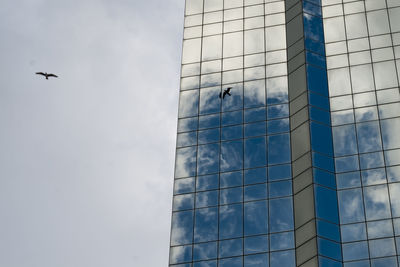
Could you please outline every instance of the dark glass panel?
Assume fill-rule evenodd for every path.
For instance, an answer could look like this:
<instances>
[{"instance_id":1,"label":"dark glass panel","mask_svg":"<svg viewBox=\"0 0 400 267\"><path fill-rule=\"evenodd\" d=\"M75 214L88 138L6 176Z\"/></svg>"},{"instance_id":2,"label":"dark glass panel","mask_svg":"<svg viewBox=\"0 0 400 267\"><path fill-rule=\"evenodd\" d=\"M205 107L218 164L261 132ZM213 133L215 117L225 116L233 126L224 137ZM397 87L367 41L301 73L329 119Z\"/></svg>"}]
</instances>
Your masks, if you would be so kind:
<instances>
[{"instance_id":1,"label":"dark glass panel","mask_svg":"<svg viewBox=\"0 0 400 267\"><path fill-rule=\"evenodd\" d=\"M332 139L332 135L331 128L327 126L313 122L310 123L311 133L311 146L313 150L313 151L317 151L324 154L329 156L333 156ZM323 137L325 138L320 138Z\"/></svg>"},{"instance_id":2,"label":"dark glass panel","mask_svg":"<svg viewBox=\"0 0 400 267\"><path fill-rule=\"evenodd\" d=\"M245 256L244 259L244 267L260 267L258 266L268 267L269 265L268 258L268 254L264 253L264 254L253 255Z\"/></svg>"},{"instance_id":3,"label":"dark glass panel","mask_svg":"<svg viewBox=\"0 0 400 267\"><path fill-rule=\"evenodd\" d=\"M224 140L228 140L239 139L243 137L243 126L241 125L235 125L237 126L223 127L222 129L221 138L224 142Z\"/></svg>"},{"instance_id":4,"label":"dark glass panel","mask_svg":"<svg viewBox=\"0 0 400 267\"><path fill-rule=\"evenodd\" d=\"M334 174L320 169L314 168L313 170L314 182L318 184L323 185L330 188L335 189L336 189L336 185L335 176Z\"/></svg>"},{"instance_id":5,"label":"dark glass panel","mask_svg":"<svg viewBox=\"0 0 400 267\"><path fill-rule=\"evenodd\" d=\"M212 174L214 175L198 176L197 178L196 185L197 191L210 190L214 189L218 189L219 183L218 174Z\"/></svg>"},{"instance_id":6,"label":"dark glass panel","mask_svg":"<svg viewBox=\"0 0 400 267\"><path fill-rule=\"evenodd\" d=\"M294 234L291 230L291 232L288 232L273 234L270 235L270 239L271 245L270 250L272 251L289 249L294 248Z\"/></svg>"},{"instance_id":7,"label":"dark glass panel","mask_svg":"<svg viewBox=\"0 0 400 267\"><path fill-rule=\"evenodd\" d=\"M231 205L221 206L219 212L220 212L219 223L219 235L220 239L234 238L242 236L243 232L243 204L233 204Z\"/></svg>"},{"instance_id":8,"label":"dark glass panel","mask_svg":"<svg viewBox=\"0 0 400 267\"><path fill-rule=\"evenodd\" d=\"M261 184L246 186L244 188L244 201L250 201L255 200L266 199L267 197L267 184L265 183L266 184Z\"/></svg>"},{"instance_id":9,"label":"dark glass panel","mask_svg":"<svg viewBox=\"0 0 400 267\"><path fill-rule=\"evenodd\" d=\"M197 171L199 175L205 174L209 174L214 173L219 171L219 145L218 143L216 144L211 144L198 146Z\"/></svg>"},{"instance_id":10,"label":"dark glass panel","mask_svg":"<svg viewBox=\"0 0 400 267\"><path fill-rule=\"evenodd\" d=\"M172 216L172 220L171 241L171 246L187 244L192 242L193 238L193 211L184 211L180 212L174 212Z\"/></svg>"},{"instance_id":11,"label":"dark glass panel","mask_svg":"<svg viewBox=\"0 0 400 267\"><path fill-rule=\"evenodd\" d=\"M268 106L267 109L267 116L268 120L273 119L288 117L289 115L289 108L288 104L282 104L280 105L276 105Z\"/></svg>"},{"instance_id":12,"label":"dark glass panel","mask_svg":"<svg viewBox=\"0 0 400 267\"><path fill-rule=\"evenodd\" d=\"M261 121L266 120L266 111L265 107L263 107L259 108L247 109L244 111L244 121L245 123L252 122Z\"/></svg>"},{"instance_id":13,"label":"dark glass panel","mask_svg":"<svg viewBox=\"0 0 400 267\"><path fill-rule=\"evenodd\" d=\"M229 204L241 202L243 201L243 187L234 187L236 188L221 189L220 192L220 204Z\"/></svg>"},{"instance_id":14,"label":"dark glass panel","mask_svg":"<svg viewBox=\"0 0 400 267\"><path fill-rule=\"evenodd\" d=\"M270 209L270 214L269 212L270 220L270 232L276 232L292 230L294 226L292 198L282 198L280 199L272 199L269 201Z\"/></svg>"},{"instance_id":15,"label":"dark glass panel","mask_svg":"<svg viewBox=\"0 0 400 267\"><path fill-rule=\"evenodd\" d=\"M208 242L210 243L195 244L193 248L193 259L194 261L201 260L206 260L213 259L217 258L217 242Z\"/></svg>"},{"instance_id":16,"label":"dark glass panel","mask_svg":"<svg viewBox=\"0 0 400 267\"><path fill-rule=\"evenodd\" d=\"M290 251L286 251L274 252L270 253L270 267L283 267L281 266L290 267L295 267L295 254L294 250L288 250Z\"/></svg>"},{"instance_id":17,"label":"dark glass panel","mask_svg":"<svg viewBox=\"0 0 400 267\"><path fill-rule=\"evenodd\" d=\"M243 168L243 142L242 140L239 140L235 141L223 142L221 145L220 166L220 170L223 171L229 171L238 170Z\"/></svg>"},{"instance_id":18,"label":"dark glass panel","mask_svg":"<svg viewBox=\"0 0 400 267\"><path fill-rule=\"evenodd\" d=\"M286 181L274 182L273 182L269 184L269 197L271 198L288 196L292 194L292 182L289 180Z\"/></svg>"},{"instance_id":19,"label":"dark glass panel","mask_svg":"<svg viewBox=\"0 0 400 267\"><path fill-rule=\"evenodd\" d=\"M180 179L175 180L174 185L174 194L180 194L194 192L195 190L195 179L194 177L190 177L192 178Z\"/></svg>"},{"instance_id":20,"label":"dark glass panel","mask_svg":"<svg viewBox=\"0 0 400 267\"><path fill-rule=\"evenodd\" d=\"M241 124L243 121L243 114L242 110L238 110L240 111L235 111L222 113L222 126L226 126L230 125Z\"/></svg>"},{"instance_id":21,"label":"dark glass panel","mask_svg":"<svg viewBox=\"0 0 400 267\"><path fill-rule=\"evenodd\" d=\"M268 233L268 205L266 199L265 201L249 202L244 204L244 227L245 235L249 235L264 234Z\"/></svg>"},{"instance_id":22,"label":"dark glass panel","mask_svg":"<svg viewBox=\"0 0 400 267\"><path fill-rule=\"evenodd\" d=\"M291 166L290 164L286 164L284 165L272 166L268 167L268 176L270 181L280 180L285 179L291 178L292 173L291 172Z\"/></svg>"},{"instance_id":23,"label":"dark glass panel","mask_svg":"<svg viewBox=\"0 0 400 267\"><path fill-rule=\"evenodd\" d=\"M255 123L245 124L244 133L244 137L250 137L266 135L266 123L264 122L259 122Z\"/></svg>"},{"instance_id":24,"label":"dark glass panel","mask_svg":"<svg viewBox=\"0 0 400 267\"><path fill-rule=\"evenodd\" d=\"M213 114L211 115L200 116L199 119L199 129L203 129L219 127L220 125L220 115L218 114Z\"/></svg>"},{"instance_id":25,"label":"dark glass panel","mask_svg":"<svg viewBox=\"0 0 400 267\"><path fill-rule=\"evenodd\" d=\"M213 241L218 239L218 207L213 207L211 208L204 208L196 210L195 218L194 237L194 242L200 242Z\"/></svg>"},{"instance_id":26,"label":"dark glass panel","mask_svg":"<svg viewBox=\"0 0 400 267\"><path fill-rule=\"evenodd\" d=\"M244 182L247 186L247 184L262 183L267 182L267 173L266 168L255 168L257 169L253 169L245 170L244 175Z\"/></svg>"},{"instance_id":27,"label":"dark glass panel","mask_svg":"<svg viewBox=\"0 0 400 267\"><path fill-rule=\"evenodd\" d=\"M324 256L340 261L342 260L341 245L338 243L328 240L322 238L318 238L318 245L319 253Z\"/></svg>"},{"instance_id":28,"label":"dark glass panel","mask_svg":"<svg viewBox=\"0 0 400 267\"><path fill-rule=\"evenodd\" d=\"M317 234L322 237L333 240L339 242L340 242L340 233L339 226L336 224L330 223L326 221L321 220L317 220Z\"/></svg>"},{"instance_id":29,"label":"dark glass panel","mask_svg":"<svg viewBox=\"0 0 400 267\"><path fill-rule=\"evenodd\" d=\"M320 186L315 186L315 194L316 214L317 218L321 218L328 221L339 224L339 221L338 214L337 199L336 191Z\"/></svg>"},{"instance_id":30,"label":"dark glass panel","mask_svg":"<svg viewBox=\"0 0 400 267\"><path fill-rule=\"evenodd\" d=\"M258 236L246 237L244 240L244 253L247 254L251 254L263 252L267 252L269 247L268 236L266 235L262 235Z\"/></svg>"},{"instance_id":31,"label":"dark glass panel","mask_svg":"<svg viewBox=\"0 0 400 267\"><path fill-rule=\"evenodd\" d=\"M217 142L220 140L220 132L219 128L216 128L212 129L200 131L199 130L198 137L198 144L204 144L208 143Z\"/></svg>"},{"instance_id":32,"label":"dark glass panel","mask_svg":"<svg viewBox=\"0 0 400 267\"><path fill-rule=\"evenodd\" d=\"M276 164L287 163L291 161L290 141L290 137L289 134L280 134L278 135L268 136L268 162L271 166L271 164Z\"/></svg>"},{"instance_id":33,"label":"dark glass panel","mask_svg":"<svg viewBox=\"0 0 400 267\"><path fill-rule=\"evenodd\" d=\"M242 171L238 171L234 172L220 173L220 187L223 188L228 187L239 186L243 184L243 180Z\"/></svg>"},{"instance_id":34,"label":"dark glass panel","mask_svg":"<svg viewBox=\"0 0 400 267\"><path fill-rule=\"evenodd\" d=\"M243 254L243 242L242 238L238 238L240 239L236 239L224 240L219 242L219 258L228 257L239 256Z\"/></svg>"},{"instance_id":35,"label":"dark glass panel","mask_svg":"<svg viewBox=\"0 0 400 267\"><path fill-rule=\"evenodd\" d=\"M277 120L273 120L267 121L267 133L269 134L273 134L285 132L288 132L290 128L289 127L289 119L279 119Z\"/></svg>"},{"instance_id":36,"label":"dark glass panel","mask_svg":"<svg viewBox=\"0 0 400 267\"><path fill-rule=\"evenodd\" d=\"M214 206L218 205L218 190L214 190L212 191L208 191L196 193L196 208L201 208L205 207Z\"/></svg>"},{"instance_id":37,"label":"dark glass panel","mask_svg":"<svg viewBox=\"0 0 400 267\"><path fill-rule=\"evenodd\" d=\"M259 137L257 138L253 138L245 139L245 153L244 164L245 168L249 168L260 167L266 165L266 142L265 137Z\"/></svg>"}]
</instances>

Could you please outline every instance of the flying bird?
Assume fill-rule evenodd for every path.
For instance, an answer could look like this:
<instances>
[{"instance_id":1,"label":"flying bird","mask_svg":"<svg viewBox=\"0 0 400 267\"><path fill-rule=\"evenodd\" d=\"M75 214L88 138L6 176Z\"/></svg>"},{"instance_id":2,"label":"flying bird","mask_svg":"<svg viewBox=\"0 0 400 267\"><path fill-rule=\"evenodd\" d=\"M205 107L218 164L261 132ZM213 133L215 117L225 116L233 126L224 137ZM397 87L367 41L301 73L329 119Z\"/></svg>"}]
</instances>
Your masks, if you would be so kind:
<instances>
[{"instance_id":1,"label":"flying bird","mask_svg":"<svg viewBox=\"0 0 400 267\"><path fill-rule=\"evenodd\" d=\"M47 81L49 77L54 77L58 78L58 76L54 74L45 72L46 73L40 72L36 72L36 74L45 76Z\"/></svg>"},{"instance_id":2,"label":"flying bird","mask_svg":"<svg viewBox=\"0 0 400 267\"><path fill-rule=\"evenodd\" d=\"M225 89L223 93L221 92L220 92L219 97L220 99L222 94L222 99L224 99L227 94L230 96L232 95L229 93L232 88L233 87L227 87L229 88Z\"/></svg>"}]
</instances>

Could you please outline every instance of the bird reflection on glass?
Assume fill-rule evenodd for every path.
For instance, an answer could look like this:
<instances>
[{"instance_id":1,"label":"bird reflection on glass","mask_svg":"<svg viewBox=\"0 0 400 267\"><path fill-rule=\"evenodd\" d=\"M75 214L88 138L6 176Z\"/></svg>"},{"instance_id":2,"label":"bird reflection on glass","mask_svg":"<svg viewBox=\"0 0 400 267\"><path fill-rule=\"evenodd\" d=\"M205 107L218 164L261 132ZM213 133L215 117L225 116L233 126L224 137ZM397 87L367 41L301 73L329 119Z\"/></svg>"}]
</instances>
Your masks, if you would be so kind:
<instances>
[{"instance_id":1,"label":"bird reflection on glass","mask_svg":"<svg viewBox=\"0 0 400 267\"><path fill-rule=\"evenodd\" d=\"M223 100L227 94L228 95L231 96L230 91L232 88L233 87L227 87L229 88L225 89L223 93L221 92L220 91L219 98L221 98L221 95Z\"/></svg>"},{"instance_id":2,"label":"bird reflection on glass","mask_svg":"<svg viewBox=\"0 0 400 267\"><path fill-rule=\"evenodd\" d=\"M49 77L53 77L58 78L58 76L54 74L45 72L44 73L42 72L36 72L37 75L42 75L46 77L46 79L47 81Z\"/></svg>"}]
</instances>

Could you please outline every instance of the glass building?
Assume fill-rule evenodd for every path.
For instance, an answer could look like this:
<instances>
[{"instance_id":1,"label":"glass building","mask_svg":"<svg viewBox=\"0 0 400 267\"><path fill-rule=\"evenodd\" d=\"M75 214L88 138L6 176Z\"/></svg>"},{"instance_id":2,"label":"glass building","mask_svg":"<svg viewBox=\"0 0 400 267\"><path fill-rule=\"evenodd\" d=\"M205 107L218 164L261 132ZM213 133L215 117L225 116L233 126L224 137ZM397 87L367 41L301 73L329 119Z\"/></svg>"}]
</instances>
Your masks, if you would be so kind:
<instances>
[{"instance_id":1,"label":"glass building","mask_svg":"<svg viewBox=\"0 0 400 267\"><path fill-rule=\"evenodd\" d=\"M400 0L186 0L174 188L169 267L176 267L311 267L315 266L332 267L383 267L400 266L400 150Z\"/></svg>"}]
</instances>

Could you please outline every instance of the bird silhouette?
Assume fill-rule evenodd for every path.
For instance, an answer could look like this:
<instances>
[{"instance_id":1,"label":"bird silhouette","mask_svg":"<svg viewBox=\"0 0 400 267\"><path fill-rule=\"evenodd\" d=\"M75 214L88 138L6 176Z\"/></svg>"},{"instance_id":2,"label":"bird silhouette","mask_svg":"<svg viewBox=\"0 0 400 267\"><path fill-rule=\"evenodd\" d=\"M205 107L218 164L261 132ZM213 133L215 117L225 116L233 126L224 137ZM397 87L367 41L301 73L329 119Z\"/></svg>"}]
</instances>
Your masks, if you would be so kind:
<instances>
[{"instance_id":1,"label":"bird silhouette","mask_svg":"<svg viewBox=\"0 0 400 267\"><path fill-rule=\"evenodd\" d=\"M54 74L45 72L46 73L40 72L36 72L36 74L45 76L47 81L49 77L54 77L58 78L58 76Z\"/></svg>"},{"instance_id":2,"label":"bird silhouette","mask_svg":"<svg viewBox=\"0 0 400 267\"><path fill-rule=\"evenodd\" d=\"M220 92L219 97L220 99L222 94L222 99L224 99L226 95L232 96L231 95L230 93L229 93L232 88L233 87L227 87L229 88L225 89L223 93L221 92Z\"/></svg>"}]
</instances>

